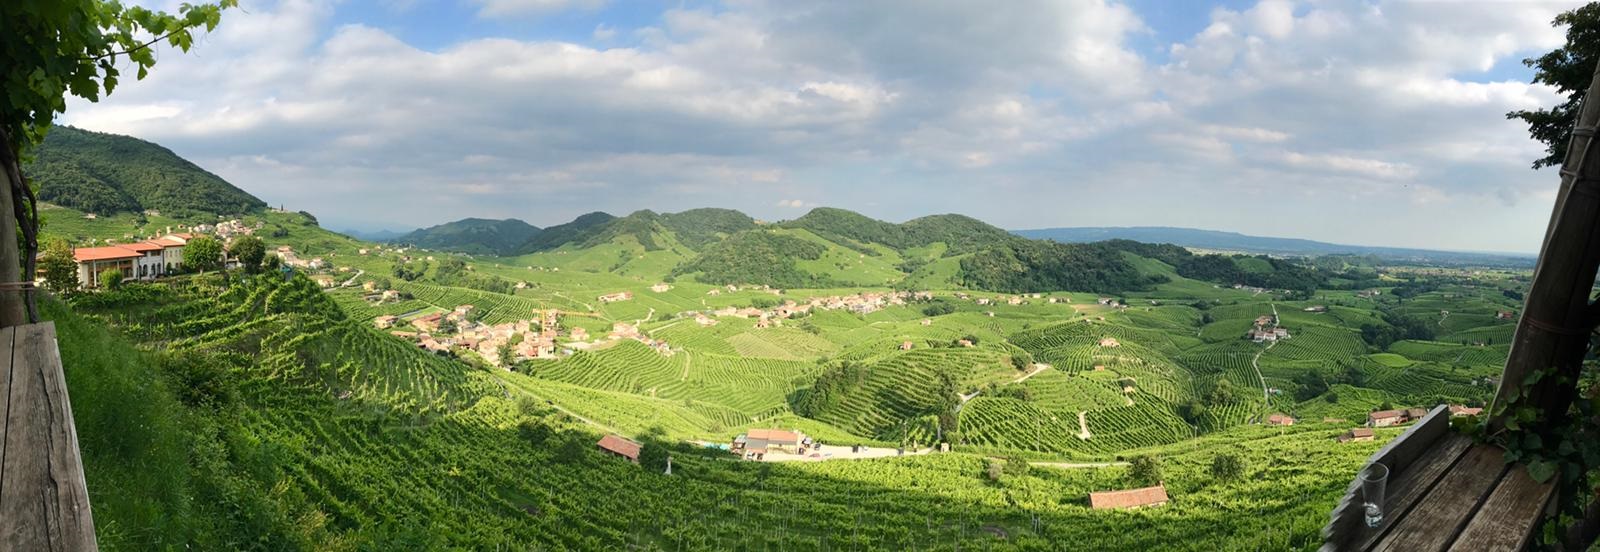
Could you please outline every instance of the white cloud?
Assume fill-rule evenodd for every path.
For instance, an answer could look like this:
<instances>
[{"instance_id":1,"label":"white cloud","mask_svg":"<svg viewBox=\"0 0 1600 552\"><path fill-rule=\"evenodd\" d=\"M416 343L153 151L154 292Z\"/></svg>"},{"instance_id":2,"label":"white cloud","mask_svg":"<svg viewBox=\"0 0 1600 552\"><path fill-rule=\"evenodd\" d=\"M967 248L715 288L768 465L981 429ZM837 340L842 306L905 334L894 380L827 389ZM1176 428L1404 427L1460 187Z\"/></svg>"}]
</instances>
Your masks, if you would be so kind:
<instances>
[{"instance_id":1,"label":"white cloud","mask_svg":"<svg viewBox=\"0 0 1600 552\"><path fill-rule=\"evenodd\" d=\"M1443 210L1536 209L1554 176L1525 169L1541 150L1505 111L1554 104L1558 96L1546 87L1481 74L1562 43L1549 19L1570 4L1260 2L1243 10L1214 9L1199 33L1148 52L1136 44L1158 35L1130 6L1109 0L979 3L739 0L703 9L668 9L645 28L589 20L572 35L594 39L588 46L554 39L481 37L423 49L390 29L360 24L336 26L338 5L299 0L260 0L228 13L218 31L201 39L190 55L164 51L149 81L125 83L104 103L72 102L67 123L131 134L165 144L270 201L312 209L325 219L378 224L396 217L418 226L464 216L516 216L544 224L592 210L670 209L712 205L784 210L814 206L803 197L827 197L845 207L882 206L889 218L953 211L988 217L1004 225L1178 223L1225 228L1240 220L1275 220L1261 210L1291 211L1302 198L1317 198L1306 209L1353 212L1345 218L1289 217L1254 231L1352 241L1346 232L1369 232L1372 243L1392 243L1402 221L1362 222L1384 205L1412 206L1418 218ZM1460 216L1448 216L1417 240L1501 240L1478 249L1532 248L1542 227L1451 230ZM486 17L599 11L600 0L475 0L466 7ZM1139 209L1081 211L1059 207L1094 200L1136 203ZM1522 222L1536 215L1482 218Z\"/></svg>"}]
</instances>

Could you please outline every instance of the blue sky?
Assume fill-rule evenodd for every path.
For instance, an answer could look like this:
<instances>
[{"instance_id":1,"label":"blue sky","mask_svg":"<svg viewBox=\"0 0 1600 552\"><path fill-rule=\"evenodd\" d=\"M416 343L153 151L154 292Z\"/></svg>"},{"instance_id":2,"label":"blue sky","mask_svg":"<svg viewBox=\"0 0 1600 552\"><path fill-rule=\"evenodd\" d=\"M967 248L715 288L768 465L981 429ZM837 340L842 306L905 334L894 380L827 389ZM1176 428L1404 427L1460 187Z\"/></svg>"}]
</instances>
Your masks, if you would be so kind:
<instances>
[{"instance_id":1,"label":"blue sky","mask_svg":"<svg viewBox=\"0 0 1600 552\"><path fill-rule=\"evenodd\" d=\"M1167 225L1366 244L1496 251L1534 251L1558 180L1554 172L1527 169L1542 149L1504 112L1555 104L1555 92L1532 84L1520 60L1560 45L1564 37L1548 21L1574 2L1437 2L1241 0L1216 3L1145 0L884 1L354 0L246 0L188 55L164 51L151 79L124 85L105 102L70 104L65 123L157 141L274 204L312 211L331 228L406 229L466 217L516 217L544 227L590 211L677 210L705 206L738 208L765 220L792 218L823 204L891 220L955 211L1007 227Z\"/></svg>"}]
</instances>

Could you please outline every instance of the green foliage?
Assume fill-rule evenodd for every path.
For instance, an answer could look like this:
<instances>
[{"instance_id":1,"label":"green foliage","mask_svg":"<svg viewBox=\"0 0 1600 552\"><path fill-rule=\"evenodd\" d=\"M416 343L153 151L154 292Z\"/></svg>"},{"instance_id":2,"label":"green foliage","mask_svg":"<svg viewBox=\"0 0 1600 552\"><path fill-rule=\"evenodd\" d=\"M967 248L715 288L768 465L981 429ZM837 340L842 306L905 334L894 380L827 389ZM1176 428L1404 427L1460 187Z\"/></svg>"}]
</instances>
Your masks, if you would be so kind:
<instances>
[{"instance_id":1,"label":"green foliage","mask_svg":"<svg viewBox=\"0 0 1600 552\"><path fill-rule=\"evenodd\" d=\"M1110 293L1148 289L1154 285L1165 281L1164 277L1143 274L1125 259L1119 251L1102 244L1067 244L1037 241L1020 241L983 250L961 260L962 284L968 288L1014 293L1054 291L1078 291Z\"/></svg>"},{"instance_id":2,"label":"green foliage","mask_svg":"<svg viewBox=\"0 0 1600 552\"><path fill-rule=\"evenodd\" d=\"M601 211L580 216L568 223L547 227L532 236L516 250L520 253L528 253L553 249L572 243L585 241L596 235L603 229L605 224L617 218Z\"/></svg>"},{"instance_id":3,"label":"green foliage","mask_svg":"<svg viewBox=\"0 0 1600 552\"><path fill-rule=\"evenodd\" d=\"M120 269L113 268L104 270L100 274L100 283L103 288L115 291L122 287L124 276Z\"/></svg>"},{"instance_id":4,"label":"green foliage","mask_svg":"<svg viewBox=\"0 0 1600 552\"><path fill-rule=\"evenodd\" d=\"M497 293L508 294L514 292L514 284L508 280L499 277L472 273L465 262L457 258L447 258L439 263L431 280L443 285L475 289ZM410 273L407 264L397 264L395 268L397 276L409 281L421 276L421 271ZM416 276L409 279L405 276Z\"/></svg>"},{"instance_id":5,"label":"green foliage","mask_svg":"<svg viewBox=\"0 0 1600 552\"><path fill-rule=\"evenodd\" d=\"M1523 60L1524 64L1535 69L1532 82L1550 86L1566 96L1566 101L1548 109L1518 110L1506 114L1507 119L1519 119L1528 124L1530 135L1536 140L1546 145L1546 156L1534 161L1532 166L1536 169L1548 166L1560 166L1566 154L1573 125L1600 58L1600 4L1591 3L1557 15L1551 24L1556 27L1566 27L1566 44L1542 56Z\"/></svg>"},{"instance_id":6,"label":"green foliage","mask_svg":"<svg viewBox=\"0 0 1600 552\"><path fill-rule=\"evenodd\" d=\"M928 317L940 316L954 313L957 309L956 305L944 298L938 298L922 308L922 313Z\"/></svg>"},{"instance_id":7,"label":"green foliage","mask_svg":"<svg viewBox=\"0 0 1600 552\"><path fill-rule=\"evenodd\" d=\"M1131 484L1143 487L1156 485L1162 481L1162 465L1159 457L1148 455L1140 455L1129 459L1128 477Z\"/></svg>"},{"instance_id":8,"label":"green foliage","mask_svg":"<svg viewBox=\"0 0 1600 552\"><path fill-rule=\"evenodd\" d=\"M186 52L193 43L193 30L203 27L210 32L220 21L222 9L235 6L237 0L220 0L218 4L183 5L177 15L100 0L55 0L46 2L26 1L0 3L0 19L6 22L7 33L0 33L0 59L10 60L0 70L0 124L12 150L24 153L43 138L55 115L65 110L67 94L95 101L114 90L121 75L117 57L132 61L141 80L157 60L149 44L161 41Z\"/></svg>"},{"instance_id":9,"label":"green foliage","mask_svg":"<svg viewBox=\"0 0 1600 552\"><path fill-rule=\"evenodd\" d=\"M45 284L53 291L58 294L70 294L78 290L80 284L77 273L78 269L74 257L72 247L63 239L53 239L45 243L38 265L39 269L44 273Z\"/></svg>"},{"instance_id":10,"label":"green foliage","mask_svg":"<svg viewBox=\"0 0 1600 552\"><path fill-rule=\"evenodd\" d=\"M1178 274L1184 277L1227 285L1239 284L1270 289L1313 290L1325 285L1328 279L1327 274L1313 266L1300 261L1276 258L1263 255L1250 257L1211 254L1183 257L1177 265ZM1246 261L1265 270L1248 270L1240 265Z\"/></svg>"},{"instance_id":11,"label":"green foliage","mask_svg":"<svg viewBox=\"0 0 1600 552\"><path fill-rule=\"evenodd\" d=\"M36 148L34 160L23 168L30 179L39 184L39 199L83 211L101 214L158 210L166 217L254 213L265 207L264 202L158 145L129 137L82 130L71 127L58 127L53 129Z\"/></svg>"},{"instance_id":12,"label":"green foliage","mask_svg":"<svg viewBox=\"0 0 1600 552\"><path fill-rule=\"evenodd\" d=\"M407 244L423 248L479 254L510 255L516 254L521 246L540 232L539 228L517 219L496 220L473 218L467 218L423 229L419 229L388 241L399 244Z\"/></svg>"},{"instance_id":13,"label":"green foliage","mask_svg":"<svg viewBox=\"0 0 1600 552\"><path fill-rule=\"evenodd\" d=\"M1210 466L1210 473L1216 480L1225 482L1237 480L1242 476L1245 469L1244 463L1239 456L1228 453L1218 454L1214 457Z\"/></svg>"},{"instance_id":14,"label":"green foliage","mask_svg":"<svg viewBox=\"0 0 1600 552\"><path fill-rule=\"evenodd\" d=\"M698 282L713 284L749 284L766 285L781 288L808 288L828 287L833 282L827 277L808 273L797 267L796 260L815 260L821 258L825 248L821 245L791 236L758 230L738 233L707 248L697 257L674 270L673 275L696 273Z\"/></svg>"},{"instance_id":15,"label":"green foliage","mask_svg":"<svg viewBox=\"0 0 1600 552\"><path fill-rule=\"evenodd\" d=\"M223 247L220 241L212 237L203 235L194 237L186 242L183 251L183 265L185 269L201 272L220 270L223 266Z\"/></svg>"},{"instance_id":16,"label":"green foliage","mask_svg":"<svg viewBox=\"0 0 1600 552\"><path fill-rule=\"evenodd\" d=\"M801 228L867 255L878 255L879 251L865 245L878 244L901 250L922 247L935 243L944 243L948 245L944 255L951 256L972 252L983 248L1023 241L1005 231L972 218L959 215L936 215L918 218L899 225L872 219L847 210L832 208L816 208L799 218L781 225L790 228Z\"/></svg>"},{"instance_id":17,"label":"green foliage","mask_svg":"<svg viewBox=\"0 0 1600 552\"><path fill-rule=\"evenodd\" d=\"M261 239L252 235L236 237L228 247L228 253L236 259L247 274L255 274L260 272L266 255L266 248Z\"/></svg>"},{"instance_id":18,"label":"green foliage","mask_svg":"<svg viewBox=\"0 0 1600 552\"><path fill-rule=\"evenodd\" d=\"M409 282L416 281L422 278L426 273L428 269L428 263L425 261L419 261L409 262L402 260L396 260L393 265L391 271L392 275L397 278Z\"/></svg>"}]
</instances>

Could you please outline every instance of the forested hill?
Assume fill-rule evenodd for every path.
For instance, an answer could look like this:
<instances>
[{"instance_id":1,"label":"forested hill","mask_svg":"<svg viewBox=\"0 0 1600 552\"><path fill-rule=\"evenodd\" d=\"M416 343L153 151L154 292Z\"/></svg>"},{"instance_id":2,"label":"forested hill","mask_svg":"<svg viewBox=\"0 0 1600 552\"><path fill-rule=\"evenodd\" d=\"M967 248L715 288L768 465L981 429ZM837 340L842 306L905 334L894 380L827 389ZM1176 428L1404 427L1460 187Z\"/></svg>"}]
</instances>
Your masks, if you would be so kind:
<instances>
[{"instance_id":1,"label":"forested hill","mask_svg":"<svg viewBox=\"0 0 1600 552\"><path fill-rule=\"evenodd\" d=\"M167 149L156 144L131 137L88 131L66 126L52 127L44 142L37 147L35 159L24 167L25 174L39 185L39 198L44 201L90 213L106 214L154 209L172 217L199 214L242 214L262 210L266 203Z\"/></svg>"},{"instance_id":2,"label":"forested hill","mask_svg":"<svg viewBox=\"0 0 1600 552\"><path fill-rule=\"evenodd\" d=\"M505 255L512 254L524 243L540 232L539 228L515 218L500 220L468 218L427 228L419 229L389 240L393 243L409 244L419 247L478 254L492 254Z\"/></svg>"}]
</instances>

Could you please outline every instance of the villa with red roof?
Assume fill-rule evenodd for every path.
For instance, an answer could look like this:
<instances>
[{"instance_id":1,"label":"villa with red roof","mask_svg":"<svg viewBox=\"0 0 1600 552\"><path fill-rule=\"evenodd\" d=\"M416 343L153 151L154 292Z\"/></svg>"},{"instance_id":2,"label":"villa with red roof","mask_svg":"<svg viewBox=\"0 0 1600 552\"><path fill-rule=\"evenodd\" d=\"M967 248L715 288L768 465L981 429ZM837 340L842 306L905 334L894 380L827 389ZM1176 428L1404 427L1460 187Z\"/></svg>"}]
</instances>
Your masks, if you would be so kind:
<instances>
[{"instance_id":1,"label":"villa with red roof","mask_svg":"<svg viewBox=\"0 0 1600 552\"><path fill-rule=\"evenodd\" d=\"M75 248L74 258L78 265L78 278L80 286L87 288L99 288L102 273L114 269L119 270L125 280L149 280L168 275L182 268L182 251L186 243L193 236L188 234L170 234L161 238L133 243L97 247Z\"/></svg>"}]
</instances>

